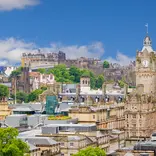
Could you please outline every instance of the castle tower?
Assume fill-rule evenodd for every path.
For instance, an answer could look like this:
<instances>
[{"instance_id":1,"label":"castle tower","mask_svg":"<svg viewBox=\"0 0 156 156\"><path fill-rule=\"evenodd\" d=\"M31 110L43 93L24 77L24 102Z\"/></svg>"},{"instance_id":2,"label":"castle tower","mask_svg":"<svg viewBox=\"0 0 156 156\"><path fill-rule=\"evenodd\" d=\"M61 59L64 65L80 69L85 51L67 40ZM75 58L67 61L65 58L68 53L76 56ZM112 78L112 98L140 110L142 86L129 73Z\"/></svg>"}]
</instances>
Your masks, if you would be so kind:
<instances>
[{"instance_id":1,"label":"castle tower","mask_svg":"<svg viewBox=\"0 0 156 156\"><path fill-rule=\"evenodd\" d=\"M144 39L143 43L143 47L141 51L137 51L136 62L136 86L141 84L144 85L144 93L148 93L148 94L156 92L156 84L155 86L156 78L156 64L155 57L156 59L152 46L152 42L149 36L147 35Z\"/></svg>"}]
</instances>

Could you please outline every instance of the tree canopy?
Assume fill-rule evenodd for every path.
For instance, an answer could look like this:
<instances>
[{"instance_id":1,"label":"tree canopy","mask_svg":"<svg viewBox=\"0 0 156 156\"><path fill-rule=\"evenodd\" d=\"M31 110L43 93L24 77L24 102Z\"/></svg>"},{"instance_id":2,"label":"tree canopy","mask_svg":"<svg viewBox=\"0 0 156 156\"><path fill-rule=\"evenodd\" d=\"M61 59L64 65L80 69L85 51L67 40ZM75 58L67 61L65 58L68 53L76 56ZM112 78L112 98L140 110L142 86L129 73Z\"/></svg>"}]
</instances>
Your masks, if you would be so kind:
<instances>
[{"instance_id":1,"label":"tree canopy","mask_svg":"<svg viewBox=\"0 0 156 156\"><path fill-rule=\"evenodd\" d=\"M96 88L102 88L102 86L104 82L104 76L103 75L99 75L97 78L96 84Z\"/></svg>"},{"instance_id":2,"label":"tree canopy","mask_svg":"<svg viewBox=\"0 0 156 156\"><path fill-rule=\"evenodd\" d=\"M8 97L9 93L9 90L7 86L0 84L0 100L3 98Z\"/></svg>"},{"instance_id":3,"label":"tree canopy","mask_svg":"<svg viewBox=\"0 0 156 156\"><path fill-rule=\"evenodd\" d=\"M46 89L47 91L47 87L42 87L39 89L37 89L33 91L29 94L27 94L23 92L17 92L16 97L16 99L18 103L25 102L25 103L30 102L37 101L39 97L40 93L41 95ZM15 99L15 95L10 96L14 99Z\"/></svg>"},{"instance_id":4,"label":"tree canopy","mask_svg":"<svg viewBox=\"0 0 156 156\"><path fill-rule=\"evenodd\" d=\"M18 133L17 129L13 128L0 128L0 156L24 156L24 154L29 152L29 146L24 142L20 139L17 139Z\"/></svg>"},{"instance_id":5,"label":"tree canopy","mask_svg":"<svg viewBox=\"0 0 156 156\"><path fill-rule=\"evenodd\" d=\"M76 154L73 154L73 156L106 156L106 155L105 151L98 147L93 148L95 147L88 147L88 148L81 150Z\"/></svg>"},{"instance_id":6,"label":"tree canopy","mask_svg":"<svg viewBox=\"0 0 156 156\"><path fill-rule=\"evenodd\" d=\"M90 70L77 68L76 66L72 66L68 69L65 64L62 64L58 65L53 68L47 70L47 71L43 69L43 70L41 69L37 70L41 73L43 73L44 70L44 73L50 74L51 73L55 76L55 80L58 82L67 83L79 83L80 81L80 77L84 75L88 75L86 76L90 77L91 84L91 88L93 89L97 88L101 88L102 87L102 83L104 80L104 78L102 74L100 77L96 77L94 73L91 71Z\"/></svg>"},{"instance_id":7,"label":"tree canopy","mask_svg":"<svg viewBox=\"0 0 156 156\"><path fill-rule=\"evenodd\" d=\"M118 81L120 87L123 88L124 88L125 83L126 85L125 78L123 76L122 79Z\"/></svg>"},{"instance_id":8,"label":"tree canopy","mask_svg":"<svg viewBox=\"0 0 156 156\"><path fill-rule=\"evenodd\" d=\"M41 89L37 89L33 91L28 95L28 101L32 101L30 102L38 100L39 96L39 95L43 93L43 90Z\"/></svg>"},{"instance_id":9,"label":"tree canopy","mask_svg":"<svg viewBox=\"0 0 156 156\"><path fill-rule=\"evenodd\" d=\"M22 92L17 92L16 95L17 103L26 102L28 101L28 95L26 93ZM14 99L15 99L15 95L10 96Z\"/></svg>"},{"instance_id":10,"label":"tree canopy","mask_svg":"<svg viewBox=\"0 0 156 156\"><path fill-rule=\"evenodd\" d=\"M16 77L20 75L22 71L23 68L21 67L17 68L16 70L12 71L11 76L10 74L10 79L14 77Z\"/></svg>"},{"instance_id":11,"label":"tree canopy","mask_svg":"<svg viewBox=\"0 0 156 156\"><path fill-rule=\"evenodd\" d=\"M105 60L103 63L103 68L109 68L109 62Z\"/></svg>"}]
</instances>

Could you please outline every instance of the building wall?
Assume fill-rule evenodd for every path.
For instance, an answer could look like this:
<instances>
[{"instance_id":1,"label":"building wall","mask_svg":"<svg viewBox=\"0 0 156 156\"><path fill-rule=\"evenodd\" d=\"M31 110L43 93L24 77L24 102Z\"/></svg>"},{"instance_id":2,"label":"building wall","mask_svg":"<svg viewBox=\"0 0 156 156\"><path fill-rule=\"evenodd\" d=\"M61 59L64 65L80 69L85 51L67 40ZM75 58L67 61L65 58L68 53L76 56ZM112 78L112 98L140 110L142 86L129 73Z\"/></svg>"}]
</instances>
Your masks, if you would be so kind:
<instances>
[{"instance_id":1,"label":"building wall","mask_svg":"<svg viewBox=\"0 0 156 156\"><path fill-rule=\"evenodd\" d=\"M6 102L0 102L0 120L4 120L6 117L7 116L11 114L11 111L8 107L8 103Z\"/></svg>"},{"instance_id":2,"label":"building wall","mask_svg":"<svg viewBox=\"0 0 156 156\"><path fill-rule=\"evenodd\" d=\"M108 109L104 108L99 109L95 107L95 111L92 111L90 108L90 106L87 107L87 106L84 107L82 106L76 109L76 108L71 109L69 112L69 116L72 118L78 118L78 122L81 123L96 123L98 128L101 129L105 128L112 129L124 129L125 124L124 113L124 105L123 103L119 104L117 104L119 105L113 108L109 108L109 112Z\"/></svg>"},{"instance_id":3,"label":"building wall","mask_svg":"<svg viewBox=\"0 0 156 156\"><path fill-rule=\"evenodd\" d=\"M34 150L36 151L32 151L28 154L30 154L30 156L41 156L41 151L39 150Z\"/></svg>"},{"instance_id":4,"label":"building wall","mask_svg":"<svg viewBox=\"0 0 156 156\"><path fill-rule=\"evenodd\" d=\"M141 151L137 150L139 151L134 150L130 151L130 150L125 151L127 150L119 150L116 152L116 156L125 156L127 153L127 156L128 156L127 152L128 153L130 154L128 155L133 154L133 156L141 156L139 155L144 153L145 154L149 154L149 156L154 156L155 155L153 151Z\"/></svg>"},{"instance_id":5,"label":"building wall","mask_svg":"<svg viewBox=\"0 0 156 156\"><path fill-rule=\"evenodd\" d=\"M151 101L147 101L149 100L149 96L147 95L140 95L140 99L138 95L132 95L134 96L130 97L129 98L125 105L125 126L126 136L127 138L136 137L150 137L151 133L155 130L156 126L156 121L154 116L156 115L155 104Z\"/></svg>"}]
</instances>

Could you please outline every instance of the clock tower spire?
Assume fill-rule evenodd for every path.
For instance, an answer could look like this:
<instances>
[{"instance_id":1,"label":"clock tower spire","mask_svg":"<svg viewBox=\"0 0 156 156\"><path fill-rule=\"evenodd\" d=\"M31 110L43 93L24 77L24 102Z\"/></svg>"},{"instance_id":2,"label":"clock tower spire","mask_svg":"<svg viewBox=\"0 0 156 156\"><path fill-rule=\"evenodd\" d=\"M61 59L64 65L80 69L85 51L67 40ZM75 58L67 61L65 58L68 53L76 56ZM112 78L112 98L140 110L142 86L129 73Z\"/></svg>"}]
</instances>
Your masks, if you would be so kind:
<instances>
[{"instance_id":1,"label":"clock tower spire","mask_svg":"<svg viewBox=\"0 0 156 156\"><path fill-rule=\"evenodd\" d=\"M143 43L143 47L141 51L137 51L136 62L136 86L141 85L145 86L144 87L144 93L148 93L148 94L152 93L156 93L156 83L155 85L156 79L156 62L155 60L156 56L152 47L152 41L148 34L145 36ZM148 29L147 28L147 33L148 33Z\"/></svg>"}]
</instances>

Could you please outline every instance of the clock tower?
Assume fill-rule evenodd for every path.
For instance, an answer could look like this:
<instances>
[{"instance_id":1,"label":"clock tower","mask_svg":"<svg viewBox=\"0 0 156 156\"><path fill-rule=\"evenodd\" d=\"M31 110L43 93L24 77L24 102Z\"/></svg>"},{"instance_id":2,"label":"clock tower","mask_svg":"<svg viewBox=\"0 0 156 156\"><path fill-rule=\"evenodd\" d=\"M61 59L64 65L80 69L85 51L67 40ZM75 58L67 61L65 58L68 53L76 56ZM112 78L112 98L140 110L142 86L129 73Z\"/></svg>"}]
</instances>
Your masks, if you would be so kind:
<instances>
[{"instance_id":1,"label":"clock tower","mask_svg":"<svg viewBox=\"0 0 156 156\"><path fill-rule=\"evenodd\" d=\"M136 60L136 86L141 85L143 85L144 90L143 92L148 94L155 93L156 93L156 58L154 50L152 48L152 42L149 36L147 35L144 39L143 43L143 47L141 51L137 51Z\"/></svg>"}]
</instances>

